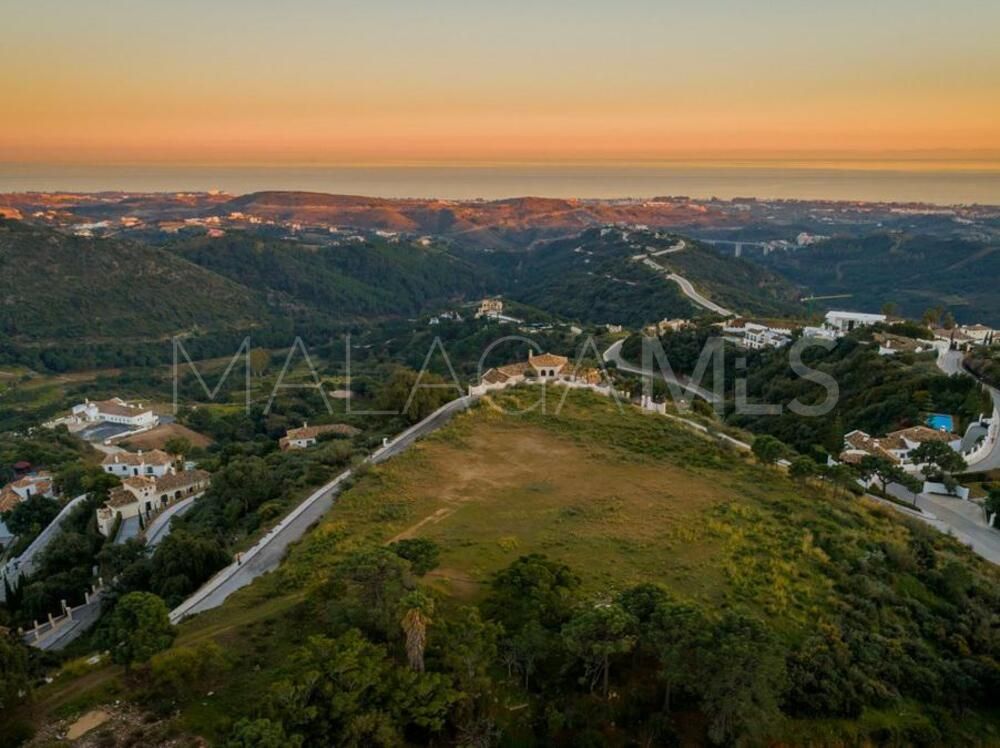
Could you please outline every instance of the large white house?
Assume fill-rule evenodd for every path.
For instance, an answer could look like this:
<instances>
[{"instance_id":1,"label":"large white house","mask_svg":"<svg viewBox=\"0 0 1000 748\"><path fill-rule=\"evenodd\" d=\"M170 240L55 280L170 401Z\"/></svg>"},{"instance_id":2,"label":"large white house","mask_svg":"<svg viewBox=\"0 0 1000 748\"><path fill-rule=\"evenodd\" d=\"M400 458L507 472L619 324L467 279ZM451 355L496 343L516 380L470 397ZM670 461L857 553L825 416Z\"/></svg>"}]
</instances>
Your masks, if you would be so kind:
<instances>
[{"instance_id":1,"label":"large white house","mask_svg":"<svg viewBox=\"0 0 1000 748\"><path fill-rule=\"evenodd\" d=\"M130 403L118 397L105 401L93 402L89 400L72 408L72 418L81 423L91 423L104 422L129 426L134 429L155 426L159 420L155 413L149 408L136 403Z\"/></svg>"},{"instance_id":2,"label":"large white house","mask_svg":"<svg viewBox=\"0 0 1000 748\"><path fill-rule=\"evenodd\" d=\"M210 474L203 470L194 469L177 472L170 472L158 477L143 475L125 478L120 486L111 491L107 502L97 510L98 529L104 536L109 537L118 519L126 520L139 515L147 522L158 513L180 499L202 493L210 484Z\"/></svg>"},{"instance_id":3,"label":"large white house","mask_svg":"<svg viewBox=\"0 0 1000 748\"><path fill-rule=\"evenodd\" d=\"M102 462L102 467L105 472L120 477L147 476L160 477L170 472L173 468L174 458L166 452L155 450L145 452L141 450L136 453L122 451L106 455Z\"/></svg>"},{"instance_id":4,"label":"large white house","mask_svg":"<svg viewBox=\"0 0 1000 748\"><path fill-rule=\"evenodd\" d=\"M803 337L833 340L840 338L852 331L860 328L886 322L887 315L844 311L831 311L826 314L822 327L804 327L803 332Z\"/></svg>"},{"instance_id":5,"label":"large white house","mask_svg":"<svg viewBox=\"0 0 1000 748\"><path fill-rule=\"evenodd\" d=\"M844 311L830 311L825 315L824 326L842 333L847 333L862 327L883 323L887 320L886 315Z\"/></svg>"}]
</instances>

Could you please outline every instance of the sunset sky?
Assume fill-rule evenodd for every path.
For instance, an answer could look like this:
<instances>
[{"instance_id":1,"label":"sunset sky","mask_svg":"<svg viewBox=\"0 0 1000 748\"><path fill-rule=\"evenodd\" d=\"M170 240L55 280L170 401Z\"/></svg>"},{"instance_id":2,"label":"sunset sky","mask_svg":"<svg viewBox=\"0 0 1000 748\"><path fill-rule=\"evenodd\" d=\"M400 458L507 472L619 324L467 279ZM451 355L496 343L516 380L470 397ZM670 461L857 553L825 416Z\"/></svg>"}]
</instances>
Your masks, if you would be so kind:
<instances>
[{"instance_id":1,"label":"sunset sky","mask_svg":"<svg viewBox=\"0 0 1000 748\"><path fill-rule=\"evenodd\" d=\"M640 0L394 1L287 0L274 1L37 0L6 5L0 59L0 162L156 163L366 163L702 159L930 157L973 162L1000 161L1000 2L989 0L706 1Z\"/></svg>"}]
</instances>

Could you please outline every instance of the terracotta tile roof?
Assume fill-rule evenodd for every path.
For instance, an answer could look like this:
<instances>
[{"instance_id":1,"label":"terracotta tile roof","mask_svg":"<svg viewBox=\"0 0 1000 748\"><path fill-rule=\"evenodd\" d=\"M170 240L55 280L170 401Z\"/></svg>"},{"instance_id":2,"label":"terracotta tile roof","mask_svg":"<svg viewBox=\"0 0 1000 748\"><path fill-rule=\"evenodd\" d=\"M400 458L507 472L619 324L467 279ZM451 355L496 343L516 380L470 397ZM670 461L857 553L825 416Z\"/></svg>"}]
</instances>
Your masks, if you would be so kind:
<instances>
[{"instance_id":1,"label":"terracotta tile roof","mask_svg":"<svg viewBox=\"0 0 1000 748\"><path fill-rule=\"evenodd\" d=\"M329 433L335 433L350 437L359 434L360 430L347 424L324 424L312 426L305 426L295 429L289 429L286 434L286 439L290 440L301 439L315 438L322 434Z\"/></svg>"},{"instance_id":2,"label":"terracotta tile roof","mask_svg":"<svg viewBox=\"0 0 1000 748\"><path fill-rule=\"evenodd\" d=\"M23 488L32 487L39 483L46 482L51 486L51 474L42 472L40 472L33 475L25 476L7 485L13 488Z\"/></svg>"},{"instance_id":3,"label":"terracotta tile roof","mask_svg":"<svg viewBox=\"0 0 1000 748\"><path fill-rule=\"evenodd\" d=\"M876 439L861 431L856 430L845 435L845 442L850 449L885 458L894 463L899 463L900 459L888 450L895 449L905 449L906 445L901 438L890 439L888 438ZM849 450L845 450L840 457L844 458ZM860 456L855 459L860 462Z\"/></svg>"},{"instance_id":4,"label":"terracotta tile roof","mask_svg":"<svg viewBox=\"0 0 1000 748\"><path fill-rule=\"evenodd\" d=\"M109 465L122 464L132 466L138 466L143 464L154 465L169 465L174 460L167 452L155 449L148 452L138 453L127 452L125 451L106 455L102 461L102 465Z\"/></svg>"},{"instance_id":5,"label":"terracotta tile roof","mask_svg":"<svg viewBox=\"0 0 1000 748\"><path fill-rule=\"evenodd\" d=\"M112 489L109 493L109 499L104 505L112 508L118 508L132 504L138 501L137 497L121 485Z\"/></svg>"},{"instance_id":6,"label":"terracotta tile roof","mask_svg":"<svg viewBox=\"0 0 1000 748\"><path fill-rule=\"evenodd\" d=\"M947 443L958 440L962 437L945 431L936 430L926 426L920 425L904 429L889 433L886 438L905 439L911 442L920 443L938 441Z\"/></svg>"},{"instance_id":7,"label":"terracotta tile roof","mask_svg":"<svg viewBox=\"0 0 1000 748\"><path fill-rule=\"evenodd\" d=\"M93 403L97 408L98 412L116 416L133 417L146 413L151 412L151 408L141 406L131 407L118 400L109 400Z\"/></svg>"},{"instance_id":8,"label":"terracotta tile roof","mask_svg":"<svg viewBox=\"0 0 1000 748\"><path fill-rule=\"evenodd\" d=\"M533 356L529 354L529 362L532 367L554 367L565 366L569 360L565 357L548 353L544 353L537 356Z\"/></svg>"},{"instance_id":9,"label":"terracotta tile roof","mask_svg":"<svg viewBox=\"0 0 1000 748\"><path fill-rule=\"evenodd\" d=\"M0 490L0 513L8 512L12 510L21 503L22 498L8 486Z\"/></svg>"},{"instance_id":10,"label":"terracotta tile roof","mask_svg":"<svg viewBox=\"0 0 1000 748\"><path fill-rule=\"evenodd\" d=\"M133 476L126 478L122 481L123 485L139 490L143 490L155 486L155 481L152 477L146 476Z\"/></svg>"},{"instance_id":11,"label":"terracotta tile roof","mask_svg":"<svg viewBox=\"0 0 1000 748\"><path fill-rule=\"evenodd\" d=\"M198 469L187 471L181 471L175 474L167 474L155 480L155 487L157 492L174 490L180 488L207 481L210 479L210 472Z\"/></svg>"}]
</instances>

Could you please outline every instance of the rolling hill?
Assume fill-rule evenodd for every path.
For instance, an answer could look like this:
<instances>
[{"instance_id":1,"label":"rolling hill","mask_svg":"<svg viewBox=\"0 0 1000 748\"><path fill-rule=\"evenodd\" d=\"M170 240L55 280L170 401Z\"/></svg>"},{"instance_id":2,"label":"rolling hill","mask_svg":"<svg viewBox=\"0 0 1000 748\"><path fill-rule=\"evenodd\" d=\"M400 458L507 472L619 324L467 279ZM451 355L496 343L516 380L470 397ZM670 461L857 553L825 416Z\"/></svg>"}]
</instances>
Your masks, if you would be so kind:
<instances>
[{"instance_id":1,"label":"rolling hill","mask_svg":"<svg viewBox=\"0 0 1000 748\"><path fill-rule=\"evenodd\" d=\"M683 294L677 284L635 258L651 253L662 253L652 258L664 269L682 275L706 296L743 314L793 316L802 313L794 287L772 272L739 258L726 258L692 240L685 238L682 251L670 252L671 247L678 246L679 237L662 235L651 231L626 231L607 229L589 229L572 237L537 243L531 251L486 253L478 259L495 269L504 293L519 301L571 319L592 323L615 323L638 327L669 317L692 317L706 312Z\"/></svg>"},{"instance_id":2,"label":"rolling hill","mask_svg":"<svg viewBox=\"0 0 1000 748\"><path fill-rule=\"evenodd\" d=\"M1000 273L1000 245L966 239L892 233L876 233L858 238L836 238L790 252L773 252L757 261L816 296L841 295L846 297L817 303L876 313L887 302L895 303L900 314L918 319L927 308L940 305L952 312L959 322L1000 326L1000 296L995 285Z\"/></svg>"},{"instance_id":3,"label":"rolling hill","mask_svg":"<svg viewBox=\"0 0 1000 748\"><path fill-rule=\"evenodd\" d=\"M246 287L287 311L306 310L341 321L392 315L411 315L455 297L477 297L488 290L493 275L441 249L407 242L395 243L373 238L362 243L331 244L308 244L235 233L216 239L201 237L172 244L167 247L177 255L210 271Z\"/></svg>"},{"instance_id":4,"label":"rolling hill","mask_svg":"<svg viewBox=\"0 0 1000 748\"><path fill-rule=\"evenodd\" d=\"M0 330L12 340L27 342L100 340L115 339L124 341L158 338L193 330L208 331L254 327L267 317L266 307L252 291L168 252L132 242L72 236L16 221L0 220Z\"/></svg>"},{"instance_id":5,"label":"rolling hill","mask_svg":"<svg viewBox=\"0 0 1000 748\"><path fill-rule=\"evenodd\" d=\"M183 622L177 640L161 662L197 660L211 641L226 651L229 668L198 676L209 685L174 696L149 689L143 697L180 712L161 728L226 745L240 731L268 731L275 744L339 745L376 722L383 743L454 744L482 723L512 745L736 744L827 745L983 745L999 728L989 702L1000 674L1000 650L991 629L1000 608L998 571L947 536L881 505L834 495L823 484L796 482L677 425L587 393L571 393L557 413L531 407L539 393L524 389L499 393L392 461L363 472L277 570L234 595L220 608ZM39 704L96 703L120 675L105 663L79 681L68 675L37 693ZM406 610L424 610L421 668L414 674Z\"/></svg>"}]
</instances>

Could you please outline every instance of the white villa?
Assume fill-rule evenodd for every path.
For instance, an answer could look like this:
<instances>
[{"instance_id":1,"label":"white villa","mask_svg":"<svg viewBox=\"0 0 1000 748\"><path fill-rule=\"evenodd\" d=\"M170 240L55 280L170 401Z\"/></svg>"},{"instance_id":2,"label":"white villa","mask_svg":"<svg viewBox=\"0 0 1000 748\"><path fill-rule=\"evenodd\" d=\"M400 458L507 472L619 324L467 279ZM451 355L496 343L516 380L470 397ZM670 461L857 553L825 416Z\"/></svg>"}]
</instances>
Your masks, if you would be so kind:
<instances>
[{"instance_id":1,"label":"white villa","mask_svg":"<svg viewBox=\"0 0 1000 748\"><path fill-rule=\"evenodd\" d=\"M480 386L485 386L489 389L522 383L530 378L536 381L558 381L597 385L601 383L602 377L600 370L592 368L577 372L574 376L565 372L569 361L566 357L548 353L544 353L536 356L529 353L527 361L518 362L488 369L482 376Z\"/></svg>"},{"instance_id":2,"label":"white villa","mask_svg":"<svg viewBox=\"0 0 1000 748\"><path fill-rule=\"evenodd\" d=\"M360 430L347 424L331 424L311 426L306 422L301 428L287 430L286 435L279 440L279 446L282 451L286 451L290 449L303 449L315 445L322 434L332 433L348 438L359 434Z\"/></svg>"},{"instance_id":3,"label":"white villa","mask_svg":"<svg viewBox=\"0 0 1000 748\"><path fill-rule=\"evenodd\" d=\"M482 300L476 313L474 318L491 317L498 317L502 315L504 306L502 300L497 298L488 298Z\"/></svg>"},{"instance_id":4,"label":"white villa","mask_svg":"<svg viewBox=\"0 0 1000 748\"><path fill-rule=\"evenodd\" d=\"M950 347L961 350L967 350L972 346L984 345L988 346L995 342L996 331L986 326L979 324L973 325L961 325L950 329L940 328L932 330L936 340L947 342Z\"/></svg>"},{"instance_id":5,"label":"white villa","mask_svg":"<svg viewBox=\"0 0 1000 748\"><path fill-rule=\"evenodd\" d=\"M164 509L180 499L202 493L210 485L210 474L203 470L194 469L177 472L172 471L158 477L146 475L132 476L124 479L122 485L112 490L108 501L97 510L98 529L106 537L110 535L119 517L123 520L139 516L147 521Z\"/></svg>"},{"instance_id":6,"label":"white villa","mask_svg":"<svg viewBox=\"0 0 1000 748\"><path fill-rule=\"evenodd\" d=\"M875 324L884 323L887 319L886 315L843 311L830 311L825 315L824 326L838 331L845 334L861 327L870 326Z\"/></svg>"},{"instance_id":7,"label":"white villa","mask_svg":"<svg viewBox=\"0 0 1000 748\"><path fill-rule=\"evenodd\" d=\"M716 324L722 327L725 339L751 350L761 350L767 348L780 348L792 342L792 329L787 327L778 327L752 322L742 318L737 318Z\"/></svg>"},{"instance_id":8,"label":"white villa","mask_svg":"<svg viewBox=\"0 0 1000 748\"><path fill-rule=\"evenodd\" d=\"M34 496L54 497L52 474L45 472L37 472L22 477L5 485L0 491L0 513L10 511L22 502Z\"/></svg>"},{"instance_id":9,"label":"white villa","mask_svg":"<svg viewBox=\"0 0 1000 748\"><path fill-rule=\"evenodd\" d=\"M124 451L106 455L102 462L102 467L105 472L120 477L148 476L161 477L173 470L174 459L171 455L160 450L153 450L145 453L141 450L136 453Z\"/></svg>"},{"instance_id":10,"label":"white villa","mask_svg":"<svg viewBox=\"0 0 1000 748\"><path fill-rule=\"evenodd\" d=\"M92 423L103 422L126 425L134 429L143 428L150 428L156 425L159 420L155 413L149 408L136 403L130 403L117 397L106 401L92 402L88 399L83 403L73 407L71 418L78 423Z\"/></svg>"},{"instance_id":11,"label":"white villa","mask_svg":"<svg viewBox=\"0 0 1000 748\"><path fill-rule=\"evenodd\" d=\"M802 332L805 337L835 340L856 329L886 322L886 315L844 311L831 311L826 314L822 327L805 327Z\"/></svg>"}]
</instances>

